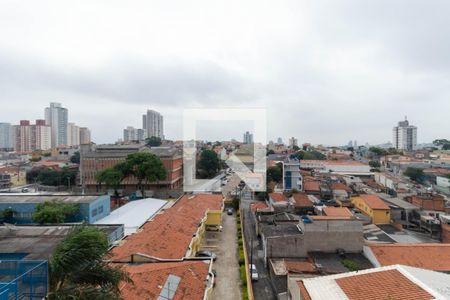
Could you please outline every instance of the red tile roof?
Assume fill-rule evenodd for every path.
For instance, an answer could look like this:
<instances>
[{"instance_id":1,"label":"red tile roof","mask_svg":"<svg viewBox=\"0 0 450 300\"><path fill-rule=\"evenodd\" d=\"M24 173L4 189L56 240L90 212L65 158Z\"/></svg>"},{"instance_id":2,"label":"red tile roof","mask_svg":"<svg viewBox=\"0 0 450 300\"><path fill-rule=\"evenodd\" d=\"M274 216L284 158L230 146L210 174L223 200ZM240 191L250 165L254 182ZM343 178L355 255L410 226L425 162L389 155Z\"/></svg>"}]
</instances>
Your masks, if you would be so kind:
<instances>
[{"instance_id":1,"label":"red tile roof","mask_svg":"<svg viewBox=\"0 0 450 300\"><path fill-rule=\"evenodd\" d=\"M173 259L184 257L194 234L197 230L198 226L208 209L211 210L218 210L222 208L223 203L223 199L221 195L204 194L196 194L195 196L191 195L185 195L172 206L163 213L158 215L143 225L140 231L128 237L124 240L124 244L113 248L111 252L111 260L116 261L129 261L132 254L140 253L160 258Z\"/></svg>"},{"instance_id":2,"label":"red tile roof","mask_svg":"<svg viewBox=\"0 0 450 300\"><path fill-rule=\"evenodd\" d=\"M307 191L320 191L320 185L318 181L312 181L308 182L305 182L304 185L304 190Z\"/></svg>"},{"instance_id":3,"label":"red tile roof","mask_svg":"<svg viewBox=\"0 0 450 300\"><path fill-rule=\"evenodd\" d=\"M341 183L334 183L331 185L331 189L334 190L344 190L348 192L352 192L352 189L345 184Z\"/></svg>"},{"instance_id":4,"label":"red tile roof","mask_svg":"<svg viewBox=\"0 0 450 300\"><path fill-rule=\"evenodd\" d=\"M357 275L335 279L336 282L350 300L373 300L384 299L407 300L416 300L434 299L434 297L426 291L414 283L397 270L393 269Z\"/></svg>"},{"instance_id":5,"label":"red tile roof","mask_svg":"<svg viewBox=\"0 0 450 300\"><path fill-rule=\"evenodd\" d=\"M183 262L153 263L146 263L138 265L126 265L123 267L129 274L134 284L130 283L124 283L120 288L123 299L128 300L154 299L158 298L165 283L169 275L179 276L181 280L177 288L173 300L180 300L187 299L198 300L203 299L206 286L205 281L207 277L209 269L209 264L204 261L185 261Z\"/></svg>"},{"instance_id":6,"label":"red tile roof","mask_svg":"<svg viewBox=\"0 0 450 300\"><path fill-rule=\"evenodd\" d=\"M285 201L287 200L285 196L283 195L285 194L279 193L270 193L269 196L274 202L280 202Z\"/></svg>"},{"instance_id":7,"label":"red tile roof","mask_svg":"<svg viewBox=\"0 0 450 300\"><path fill-rule=\"evenodd\" d=\"M437 271L450 271L450 244L371 244L369 246L381 266L383 266L399 264Z\"/></svg>"},{"instance_id":8,"label":"red tile roof","mask_svg":"<svg viewBox=\"0 0 450 300\"><path fill-rule=\"evenodd\" d=\"M349 209L345 207L325 207L324 209L323 207L323 212L326 216L333 217L353 217L353 216Z\"/></svg>"},{"instance_id":9,"label":"red tile roof","mask_svg":"<svg viewBox=\"0 0 450 300\"><path fill-rule=\"evenodd\" d=\"M312 207L314 206L312 202L309 199L307 194L302 192L298 192L300 193L294 193L292 196L292 197L294 201L294 207L300 208L301 207Z\"/></svg>"},{"instance_id":10,"label":"red tile roof","mask_svg":"<svg viewBox=\"0 0 450 300\"><path fill-rule=\"evenodd\" d=\"M256 203L252 203L250 206L252 211L254 212L259 210L266 209L269 207L265 202L258 202Z\"/></svg>"},{"instance_id":11,"label":"red tile roof","mask_svg":"<svg viewBox=\"0 0 450 300\"><path fill-rule=\"evenodd\" d=\"M364 194L359 196L360 197L361 197L366 204L372 209L383 209L387 210L391 209L389 207L382 199L375 195Z\"/></svg>"},{"instance_id":12,"label":"red tile roof","mask_svg":"<svg viewBox=\"0 0 450 300\"><path fill-rule=\"evenodd\" d=\"M285 260L286 269L291 273L315 273L316 271L313 264L309 261L289 260Z\"/></svg>"}]
</instances>

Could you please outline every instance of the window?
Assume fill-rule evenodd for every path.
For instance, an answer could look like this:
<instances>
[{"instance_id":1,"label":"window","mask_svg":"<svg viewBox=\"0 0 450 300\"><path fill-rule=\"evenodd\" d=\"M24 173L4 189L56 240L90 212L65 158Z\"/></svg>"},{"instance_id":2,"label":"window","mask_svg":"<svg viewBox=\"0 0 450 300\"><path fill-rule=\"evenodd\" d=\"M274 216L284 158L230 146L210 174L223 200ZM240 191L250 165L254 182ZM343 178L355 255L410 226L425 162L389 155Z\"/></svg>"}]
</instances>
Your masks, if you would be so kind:
<instances>
[{"instance_id":1,"label":"window","mask_svg":"<svg viewBox=\"0 0 450 300\"><path fill-rule=\"evenodd\" d=\"M97 209L93 209L91 213L91 216L94 217L97 215Z\"/></svg>"},{"instance_id":2,"label":"window","mask_svg":"<svg viewBox=\"0 0 450 300\"><path fill-rule=\"evenodd\" d=\"M98 207L98 214L104 213L103 212L103 206L99 206L101 207Z\"/></svg>"}]
</instances>

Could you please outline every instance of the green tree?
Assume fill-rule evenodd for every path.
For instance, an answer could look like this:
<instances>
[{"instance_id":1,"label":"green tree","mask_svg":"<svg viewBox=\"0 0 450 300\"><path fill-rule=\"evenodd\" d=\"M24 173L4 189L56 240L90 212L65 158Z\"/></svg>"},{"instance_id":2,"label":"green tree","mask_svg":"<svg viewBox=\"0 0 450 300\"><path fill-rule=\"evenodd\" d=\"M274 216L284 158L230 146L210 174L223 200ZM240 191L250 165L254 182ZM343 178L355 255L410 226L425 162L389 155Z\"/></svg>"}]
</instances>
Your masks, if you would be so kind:
<instances>
[{"instance_id":1,"label":"green tree","mask_svg":"<svg viewBox=\"0 0 450 300\"><path fill-rule=\"evenodd\" d=\"M275 151L273 150L268 150L267 153L267 155L274 154L275 154Z\"/></svg>"},{"instance_id":2,"label":"green tree","mask_svg":"<svg viewBox=\"0 0 450 300\"><path fill-rule=\"evenodd\" d=\"M437 146L442 146L442 149L445 150L450 150L450 141L446 139L438 139L433 141L433 144Z\"/></svg>"},{"instance_id":3,"label":"green tree","mask_svg":"<svg viewBox=\"0 0 450 300\"><path fill-rule=\"evenodd\" d=\"M266 179L268 183L273 181L274 182L280 183L282 180L282 167L281 167L278 165L267 168Z\"/></svg>"},{"instance_id":4,"label":"green tree","mask_svg":"<svg viewBox=\"0 0 450 300\"><path fill-rule=\"evenodd\" d=\"M412 167L408 167L404 172L403 174L411 179L415 181L418 181L423 177L424 173L422 169Z\"/></svg>"},{"instance_id":5,"label":"green tree","mask_svg":"<svg viewBox=\"0 0 450 300\"><path fill-rule=\"evenodd\" d=\"M373 160L369 161L369 166L373 168L380 168L381 166L380 162L378 161Z\"/></svg>"},{"instance_id":6,"label":"green tree","mask_svg":"<svg viewBox=\"0 0 450 300\"><path fill-rule=\"evenodd\" d=\"M82 300L89 300L94 299L105 300L110 299L115 300L121 299L119 287L121 282L132 282L128 274L122 270L111 266L111 264L104 260L108 252L108 241L106 235L96 227L83 225L74 227L64 239L59 243L50 260L49 265L50 278L48 300L63 300L67 299Z\"/></svg>"},{"instance_id":7,"label":"green tree","mask_svg":"<svg viewBox=\"0 0 450 300\"><path fill-rule=\"evenodd\" d=\"M151 137L146 139L146 145L153 147L156 147L161 145L162 141L160 137L152 136Z\"/></svg>"},{"instance_id":8,"label":"green tree","mask_svg":"<svg viewBox=\"0 0 450 300\"><path fill-rule=\"evenodd\" d=\"M124 163L116 167L116 169L123 173L124 178L128 176L133 176L137 179L138 183L138 188L144 196L144 185L153 182L160 180L164 180L166 178L167 174L166 170L160 158L152 153L143 152L131 153L133 154L128 155Z\"/></svg>"},{"instance_id":9,"label":"green tree","mask_svg":"<svg viewBox=\"0 0 450 300\"><path fill-rule=\"evenodd\" d=\"M301 150L300 149L297 145L293 145L292 149L295 151Z\"/></svg>"},{"instance_id":10,"label":"green tree","mask_svg":"<svg viewBox=\"0 0 450 300\"><path fill-rule=\"evenodd\" d=\"M9 223L12 222L14 215L15 211L11 208L7 208L3 210L0 210L0 222L5 222Z\"/></svg>"},{"instance_id":11,"label":"green tree","mask_svg":"<svg viewBox=\"0 0 450 300\"><path fill-rule=\"evenodd\" d=\"M216 175L220 167L219 159L215 151L211 150L205 150L201 152L200 159L198 165L199 173L204 173L205 177L210 178Z\"/></svg>"},{"instance_id":12,"label":"green tree","mask_svg":"<svg viewBox=\"0 0 450 300\"><path fill-rule=\"evenodd\" d=\"M54 201L50 202L46 201L43 203L38 204L35 211L32 216L33 222L41 224L59 223L63 223L71 216L75 215L79 210L79 205L75 204L68 204L60 202Z\"/></svg>"},{"instance_id":13,"label":"green tree","mask_svg":"<svg viewBox=\"0 0 450 300\"><path fill-rule=\"evenodd\" d=\"M80 164L80 153L81 152L77 151L70 157L70 162L76 164Z\"/></svg>"},{"instance_id":14,"label":"green tree","mask_svg":"<svg viewBox=\"0 0 450 300\"><path fill-rule=\"evenodd\" d=\"M378 156L383 156L387 154L387 151L381 148L377 147L370 147L369 150L371 152Z\"/></svg>"},{"instance_id":15,"label":"green tree","mask_svg":"<svg viewBox=\"0 0 450 300\"><path fill-rule=\"evenodd\" d=\"M124 174L123 173L120 169L121 168L121 164L119 164L114 167L101 170L96 175L96 179L97 183L101 184L104 183L109 187L114 189L114 192L117 197L118 195L118 189L120 185L124 178Z\"/></svg>"}]
</instances>

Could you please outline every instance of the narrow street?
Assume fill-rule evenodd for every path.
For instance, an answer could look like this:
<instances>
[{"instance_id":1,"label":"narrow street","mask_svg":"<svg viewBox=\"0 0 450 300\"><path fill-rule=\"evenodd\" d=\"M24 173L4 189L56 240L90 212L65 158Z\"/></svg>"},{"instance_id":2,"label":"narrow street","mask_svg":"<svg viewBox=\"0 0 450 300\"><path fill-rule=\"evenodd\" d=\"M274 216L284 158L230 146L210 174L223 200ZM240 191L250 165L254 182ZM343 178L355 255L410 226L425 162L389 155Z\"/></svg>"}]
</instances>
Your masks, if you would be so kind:
<instances>
[{"instance_id":1,"label":"narrow street","mask_svg":"<svg viewBox=\"0 0 450 300\"><path fill-rule=\"evenodd\" d=\"M230 216L223 212L222 218L223 224L223 228L222 232L207 232L206 241L208 246L212 247L210 250L214 251L217 255L217 259L214 263L213 268L216 272L216 285L213 291L212 298L214 300L237 300L241 299L240 277L237 250L237 235L236 218L235 214Z\"/></svg>"},{"instance_id":2,"label":"narrow street","mask_svg":"<svg viewBox=\"0 0 450 300\"><path fill-rule=\"evenodd\" d=\"M259 277L259 281L253 281L254 298L257 300L271 300L276 299L267 270L264 265L262 245L256 234L255 227L255 219L250 210L250 205L253 201L247 197L243 197L241 201L241 213L244 219L244 223L243 225L249 260L252 255L253 263L257 269ZM250 246L253 241L253 247Z\"/></svg>"}]
</instances>

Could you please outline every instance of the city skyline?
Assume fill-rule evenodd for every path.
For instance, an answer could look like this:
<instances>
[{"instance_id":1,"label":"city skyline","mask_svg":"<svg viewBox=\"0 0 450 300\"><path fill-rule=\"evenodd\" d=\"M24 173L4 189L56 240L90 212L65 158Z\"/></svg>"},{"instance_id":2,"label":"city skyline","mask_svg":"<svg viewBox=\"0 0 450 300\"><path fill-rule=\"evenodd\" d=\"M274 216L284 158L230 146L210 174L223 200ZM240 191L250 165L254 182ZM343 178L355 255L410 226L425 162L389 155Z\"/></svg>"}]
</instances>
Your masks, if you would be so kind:
<instances>
[{"instance_id":1,"label":"city skyline","mask_svg":"<svg viewBox=\"0 0 450 300\"><path fill-rule=\"evenodd\" d=\"M420 128L419 143L446 137L450 122L446 114L450 110L448 82L450 67L447 38L450 32L445 13L450 9L450 3L442 2L424 6L422 1L409 1L406 12L402 2L379 1L363 4L357 1L308 2L295 0L274 6L260 1L241 3L239 13L226 3L201 1L195 5L141 2L132 7L122 3L82 3L71 9L43 1L38 3L0 4L0 77L2 91L0 121L14 123L21 119L33 119L49 101L61 102L70 109L71 118L92 129L95 141L103 143L116 141L125 126L139 127L141 122L133 120L147 108L152 108L165 116L165 135L172 139L181 139L181 113L184 108L220 108L253 107L266 108L268 113L268 139L295 137L316 144L346 144L349 139L376 144L391 140L390 128L406 114ZM227 132L222 130L215 139L227 138ZM51 13L50 7L62 10L62 14ZM117 22L117 15L130 22ZM241 138L242 130L234 134L237 140ZM78 22L82 14L87 22Z\"/></svg>"}]
</instances>

